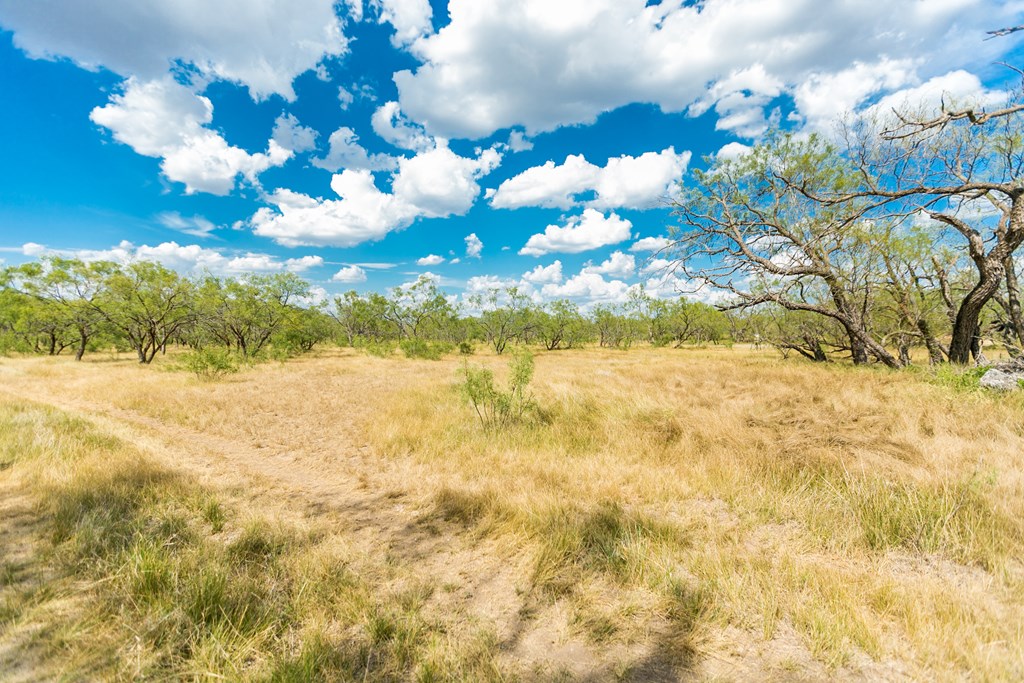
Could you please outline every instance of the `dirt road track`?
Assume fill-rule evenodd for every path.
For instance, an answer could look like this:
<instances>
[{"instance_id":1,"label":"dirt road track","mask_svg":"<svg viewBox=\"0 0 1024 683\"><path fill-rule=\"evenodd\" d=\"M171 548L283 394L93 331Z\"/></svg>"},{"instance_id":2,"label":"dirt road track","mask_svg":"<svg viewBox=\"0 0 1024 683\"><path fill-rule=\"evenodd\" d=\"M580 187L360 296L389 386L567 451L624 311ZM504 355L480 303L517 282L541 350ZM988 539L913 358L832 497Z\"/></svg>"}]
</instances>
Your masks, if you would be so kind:
<instances>
[{"instance_id":1,"label":"dirt road track","mask_svg":"<svg viewBox=\"0 0 1024 683\"><path fill-rule=\"evenodd\" d=\"M448 614L460 614L496 632L510 661L525 671L568 672L584 680L606 680L625 661L644 662L645 680L677 680L670 670L641 653L621 648L600 652L571 632L567 607L560 604L540 606L526 603L532 600L524 583L530 575L529 558L512 559L496 540L477 540L448 525L423 524L430 511L429 501L415 500L408 492L394 485L395 477L381 474L385 468L366 445L357 443L357 424L338 425L329 448L308 448L297 451L255 443L245 443L160 420L136 411L85 401L68 392L59 394L38 383L0 383L0 396L47 405L92 422L103 432L132 444L164 466L194 476L203 485L283 520L310 520L343 533L358 551L388 557L414 569L417 580L446 589L434 591L435 608Z\"/></svg>"}]
</instances>

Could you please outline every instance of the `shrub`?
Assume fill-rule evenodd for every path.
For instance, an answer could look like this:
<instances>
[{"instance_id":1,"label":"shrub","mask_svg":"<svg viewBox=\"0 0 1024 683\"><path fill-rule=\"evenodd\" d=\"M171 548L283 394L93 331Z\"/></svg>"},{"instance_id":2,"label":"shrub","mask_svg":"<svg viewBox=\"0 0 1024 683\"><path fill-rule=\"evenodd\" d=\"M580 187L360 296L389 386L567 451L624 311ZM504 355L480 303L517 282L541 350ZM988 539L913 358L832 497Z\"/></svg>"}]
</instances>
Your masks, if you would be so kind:
<instances>
[{"instance_id":1,"label":"shrub","mask_svg":"<svg viewBox=\"0 0 1024 683\"><path fill-rule=\"evenodd\" d=\"M184 369L195 374L200 379L211 381L239 371L240 365L236 356L228 349L218 347L198 349L187 354L182 358L181 364Z\"/></svg>"},{"instance_id":2,"label":"shrub","mask_svg":"<svg viewBox=\"0 0 1024 683\"><path fill-rule=\"evenodd\" d=\"M258 353L250 356L246 359L248 364L254 365L266 362L276 362L283 363L300 354L297 350L286 345L274 345L263 346Z\"/></svg>"},{"instance_id":3,"label":"shrub","mask_svg":"<svg viewBox=\"0 0 1024 683\"><path fill-rule=\"evenodd\" d=\"M432 360L438 360L446 353L451 350L451 346L442 342L431 342L420 339L407 339L401 341L399 345L401 349L407 358L412 358Z\"/></svg>"},{"instance_id":4,"label":"shrub","mask_svg":"<svg viewBox=\"0 0 1024 683\"><path fill-rule=\"evenodd\" d=\"M474 409L485 430L506 428L515 423L522 421L528 413L536 410L536 405L531 394L527 393L527 387L532 379L534 370L534 361L531 353L525 350L516 354L509 362L510 373L507 391L496 389L492 371L483 367L470 367L467 363L463 369L464 380L461 386L462 391Z\"/></svg>"},{"instance_id":5,"label":"shrub","mask_svg":"<svg viewBox=\"0 0 1024 683\"><path fill-rule=\"evenodd\" d=\"M965 368L950 364L939 364L929 369L928 379L933 383L948 387L956 391L963 392L975 391L980 389L980 379L988 369L987 367L977 367Z\"/></svg>"},{"instance_id":6,"label":"shrub","mask_svg":"<svg viewBox=\"0 0 1024 683\"><path fill-rule=\"evenodd\" d=\"M396 347L393 341L387 340L366 340L359 344L367 354L382 358L387 358L394 354Z\"/></svg>"},{"instance_id":7,"label":"shrub","mask_svg":"<svg viewBox=\"0 0 1024 683\"><path fill-rule=\"evenodd\" d=\"M468 341L463 341L458 344L459 353L463 355L474 355L475 350L472 344Z\"/></svg>"}]
</instances>

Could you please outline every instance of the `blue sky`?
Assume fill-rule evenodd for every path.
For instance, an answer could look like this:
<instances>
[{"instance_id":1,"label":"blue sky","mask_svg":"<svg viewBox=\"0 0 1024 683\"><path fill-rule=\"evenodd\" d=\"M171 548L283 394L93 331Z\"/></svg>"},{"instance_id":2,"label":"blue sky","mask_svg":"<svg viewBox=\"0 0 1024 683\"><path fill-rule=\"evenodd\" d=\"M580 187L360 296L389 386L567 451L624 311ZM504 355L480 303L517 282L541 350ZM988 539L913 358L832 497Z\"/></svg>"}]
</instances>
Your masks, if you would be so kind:
<instances>
[{"instance_id":1,"label":"blue sky","mask_svg":"<svg viewBox=\"0 0 1024 683\"><path fill-rule=\"evenodd\" d=\"M351 289L381 291L431 272L446 291L460 296L498 285L519 284L540 300L569 297L583 303L620 300L636 284L667 297L684 288L652 253L673 220L666 205L676 184L710 155L740 154L771 126L828 133L837 116L947 96L996 103L1014 83L1013 72L995 62L1021 63L1019 35L985 41L985 31L1024 23L1024 2L1005 0L726 0L645 2L641 0L304 0L90 0L0 0L0 131L0 259L13 264L51 252L114 259L154 258L186 273L298 272L324 295Z\"/></svg>"}]
</instances>

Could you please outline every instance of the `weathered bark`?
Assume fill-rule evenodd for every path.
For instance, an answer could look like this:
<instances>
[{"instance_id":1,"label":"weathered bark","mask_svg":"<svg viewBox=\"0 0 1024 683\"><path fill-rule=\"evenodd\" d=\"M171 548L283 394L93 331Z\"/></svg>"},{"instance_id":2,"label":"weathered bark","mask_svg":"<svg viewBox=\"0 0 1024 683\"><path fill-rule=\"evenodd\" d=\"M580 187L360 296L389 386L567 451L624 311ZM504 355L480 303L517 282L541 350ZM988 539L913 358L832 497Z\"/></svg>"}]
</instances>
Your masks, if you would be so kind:
<instances>
[{"instance_id":1,"label":"weathered bark","mask_svg":"<svg viewBox=\"0 0 1024 683\"><path fill-rule=\"evenodd\" d=\"M85 353L88 339L88 336L84 329L79 329L79 343L76 349L75 358L76 361L81 361Z\"/></svg>"},{"instance_id":2,"label":"weathered bark","mask_svg":"<svg viewBox=\"0 0 1024 683\"><path fill-rule=\"evenodd\" d=\"M921 319L917 321L917 326L929 355L929 363L932 365L941 364L945 359L945 353L932 331L926 319Z\"/></svg>"},{"instance_id":3,"label":"weathered bark","mask_svg":"<svg viewBox=\"0 0 1024 683\"><path fill-rule=\"evenodd\" d=\"M828 362L828 357L821 345L820 340L809 335L803 336L804 346L794 343L780 342L775 344L782 352L784 358L788 357L788 351L793 350L797 351L801 356L815 362Z\"/></svg>"},{"instance_id":4,"label":"weathered bark","mask_svg":"<svg viewBox=\"0 0 1024 683\"><path fill-rule=\"evenodd\" d=\"M807 343L813 354L812 359L817 362L827 362L828 358L818 339L806 339Z\"/></svg>"},{"instance_id":5,"label":"weathered bark","mask_svg":"<svg viewBox=\"0 0 1024 683\"><path fill-rule=\"evenodd\" d=\"M909 345L905 340L901 340L898 344L898 353L899 361L905 366L909 366L911 363L911 359L909 349Z\"/></svg>"},{"instance_id":6,"label":"weathered bark","mask_svg":"<svg viewBox=\"0 0 1024 683\"><path fill-rule=\"evenodd\" d=\"M977 351L979 324L984 307L997 292L1004 274L1001 260L985 259L984 265L979 264L980 278L978 282L961 303L954 323L949 352L949 362L965 365L969 363L972 356Z\"/></svg>"},{"instance_id":7,"label":"weathered bark","mask_svg":"<svg viewBox=\"0 0 1024 683\"><path fill-rule=\"evenodd\" d=\"M869 355L865 344L856 330L847 327L848 338L849 336L851 358L853 363L856 365L868 364L869 360Z\"/></svg>"},{"instance_id":8,"label":"weathered bark","mask_svg":"<svg viewBox=\"0 0 1024 683\"><path fill-rule=\"evenodd\" d=\"M1005 265L1007 298L1005 308L1009 319L1007 325L1012 336L1016 338L1013 351L1020 353L1024 348L1024 315L1021 304L1019 282L1012 254L1007 257Z\"/></svg>"},{"instance_id":9,"label":"weathered bark","mask_svg":"<svg viewBox=\"0 0 1024 683\"><path fill-rule=\"evenodd\" d=\"M1006 275L1006 264L1024 240L1024 203L1021 199L1021 192L1016 192L1013 197L1011 206L1001 219L999 227L995 232L996 242L987 253L981 235L958 219L934 213L932 217L955 228L968 239L969 250L978 272L978 282L961 303L954 323L949 353L949 361L959 364L967 364L973 354L977 360L980 356L979 324L983 308L997 293Z\"/></svg>"}]
</instances>

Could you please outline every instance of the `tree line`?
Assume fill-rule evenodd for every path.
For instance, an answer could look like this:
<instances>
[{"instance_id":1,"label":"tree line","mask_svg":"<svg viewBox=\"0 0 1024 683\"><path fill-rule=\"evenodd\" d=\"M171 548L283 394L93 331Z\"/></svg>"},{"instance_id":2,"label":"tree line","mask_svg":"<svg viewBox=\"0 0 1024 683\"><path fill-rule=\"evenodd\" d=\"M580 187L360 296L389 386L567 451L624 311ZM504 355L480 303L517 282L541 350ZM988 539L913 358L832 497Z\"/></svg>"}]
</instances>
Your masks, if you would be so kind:
<instances>
[{"instance_id":1,"label":"tree line","mask_svg":"<svg viewBox=\"0 0 1024 683\"><path fill-rule=\"evenodd\" d=\"M511 345L537 345L549 350L569 349L592 343L611 348L628 348L637 341L658 346L715 343L731 338L729 317L706 303L684 299L656 300L638 287L622 305L596 305L585 313L569 299L539 304L517 287L498 288L470 298L464 307L453 303L429 277L391 290L388 294L348 292L328 302L313 302L309 283L293 273L223 277L208 275L188 278L156 262L138 261L125 264L54 256L2 270L0 297L0 351L57 355L67 352L79 360L89 351L108 349L133 352L140 363L147 364L174 344L193 349L224 348L250 360L268 354L300 354L323 342L380 351L401 348L409 355L431 355L484 342L500 355Z\"/></svg>"}]
</instances>

